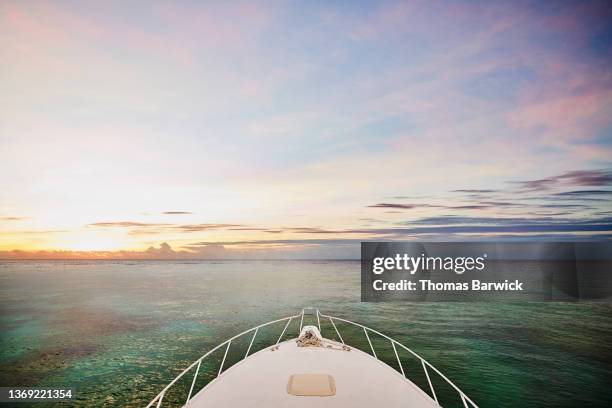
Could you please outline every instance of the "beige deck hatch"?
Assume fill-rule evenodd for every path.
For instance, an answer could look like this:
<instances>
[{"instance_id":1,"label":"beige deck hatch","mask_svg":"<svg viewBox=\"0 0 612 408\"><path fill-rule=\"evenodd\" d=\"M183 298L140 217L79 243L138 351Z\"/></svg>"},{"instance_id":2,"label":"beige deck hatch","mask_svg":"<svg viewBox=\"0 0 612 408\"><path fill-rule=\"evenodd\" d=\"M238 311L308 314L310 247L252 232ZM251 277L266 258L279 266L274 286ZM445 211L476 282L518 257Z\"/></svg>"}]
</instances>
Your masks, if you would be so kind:
<instances>
[{"instance_id":1,"label":"beige deck hatch","mask_svg":"<svg viewBox=\"0 0 612 408\"><path fill-rule=\"evenodd\" d=\"M287 392L292 395L299 396L317 396L322 397L335 395L336 391L335 382L334 378L330 375L326 374L310 373L304 373L300 374L294 374L290 376L287 386Z\"/></svg>"}]
</instances>

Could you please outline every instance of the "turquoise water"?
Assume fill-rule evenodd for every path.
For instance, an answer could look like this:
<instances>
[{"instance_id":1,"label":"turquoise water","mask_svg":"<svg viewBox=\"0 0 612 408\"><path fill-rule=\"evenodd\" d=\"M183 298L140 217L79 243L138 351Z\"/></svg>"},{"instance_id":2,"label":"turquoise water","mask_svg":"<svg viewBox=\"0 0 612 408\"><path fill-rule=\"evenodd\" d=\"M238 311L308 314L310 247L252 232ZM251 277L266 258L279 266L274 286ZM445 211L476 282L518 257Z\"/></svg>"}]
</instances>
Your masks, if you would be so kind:
<instances>
[{"instance_id":1,"label":"turquoise water","mask_svg":"<svg viewBox=\"0 0 612 408\"><path fill-rule=\"evenodd\" d=\"M535 303L513 304L475 303L400 303L370 304L360 303L360 271L358 262L263 261L184 262L162 261L118 262L110 261L28 261L24 262L0 262L0 386L69 386L77 389L77 399L66 406L144 406L180 371L210 348L227 338L259 323L297 313L305 306L318 306L322 311L366 324L403 342L436 366L482 407L536 406L541 407L612 406L612 391L608 384L612 373L612 306L605 304L581 303ZM421 385L423 380L419 366L402 354L408 376ZM378 339L373 339L383 358L392 361L388 345ZM358 346L364 342L347 327L339 327ZM439 384L444 406L457 405ZM230 354L230 361L243 352L237 349L247 344L237 344ZM262 334L262 339L280 334L280 327ZM332 338L332 329L323 322L323 334Z\"/></svg>"}]
</instances>

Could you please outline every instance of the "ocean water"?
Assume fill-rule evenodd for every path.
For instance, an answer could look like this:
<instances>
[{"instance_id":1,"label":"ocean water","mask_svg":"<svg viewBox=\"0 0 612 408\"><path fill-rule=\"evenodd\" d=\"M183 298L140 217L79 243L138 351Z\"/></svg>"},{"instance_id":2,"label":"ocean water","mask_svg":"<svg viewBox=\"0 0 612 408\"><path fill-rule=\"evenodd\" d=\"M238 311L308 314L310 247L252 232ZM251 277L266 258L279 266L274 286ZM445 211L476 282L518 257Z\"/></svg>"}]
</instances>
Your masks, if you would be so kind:
<instances>
[{"instance_id":1,"label":"ocean water","mask_svg":"<svg viewBox=\"0 0 612 408\"><path fill-rule=\"evenodd\" d=\"M76 388L77 399L69 403L35 404L31 406L144 406L180 371L208 350L229 337L259 323L299 313L304 306L317 306L323 312L363 323L401 341L439 369L482 407L532 406L537 407L612 407L612 307L604 303L360 303L360 270L358 262L290 261L129 261L26 261L22 262L0 262L0 386L51 386ZM426 387L420 366L405 355L401 355L408 377ZM436 377L432 378L444 406L456 406L461 403ZM380 357L394 365L391 347L381 339L372 338ZM339 325L344 338L363 348L361 333ZM236 361L248 345L248 339L233 346L227 363ZM268 333L262 333L255 350L280 333L283 327L271 327ZM214 356L201 379L203 386L221 357ZM322 321L322 334L334 338L332 326ZM298 328L292 324L286 337L295 336ZM175 402L178 396L168 395L168 402Z\"/></svg>"}]
</instances>

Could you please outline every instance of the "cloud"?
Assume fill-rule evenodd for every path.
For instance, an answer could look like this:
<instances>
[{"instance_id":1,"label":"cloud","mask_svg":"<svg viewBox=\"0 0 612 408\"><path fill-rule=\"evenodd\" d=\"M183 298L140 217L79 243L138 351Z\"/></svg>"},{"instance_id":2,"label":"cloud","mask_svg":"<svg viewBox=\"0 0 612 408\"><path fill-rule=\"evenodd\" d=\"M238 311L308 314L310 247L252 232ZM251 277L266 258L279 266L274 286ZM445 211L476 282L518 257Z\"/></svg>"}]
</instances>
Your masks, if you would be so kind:
<instances>
[{"instance_id":1,"label":"cloud","mask_svg":"<svg viewBox=\"0 0 612 408\"><path fill-rule=\"evenodd\" d=\"M342 244L340 245L358 244L362 241L358 239L279 239L275 240L243 240L235 241L201 242L197 242L187 245L186 248L195 249L212 245L229 246L259 246L282 245L335 245Z\"/></svg>"},{"instance_id":2,"label":"cloud","mask_svg":"<svg viewBox=\"0 0 612 408\"><path fill-rule=\"evenodd\" d=\"M316 227L284 227L283 231L296 233L303 234L337 234L342 233L342 230L332 230Z\"/></svg>"},{"instance_id":3,"label":"cloud","mask_svg":"<svg viewBox=\"0 0 612 408\"><path fill-rule=\"evenodd\" d=\"M47 259L51 260L56 259L85 259L108 260L160 260L165 259L169 260L176 259L220 259L225 252L225 248L221 245L203 245L191 251L173 249L168 243L164 242L157 247L151 246L143 251L64 251L60 250L56 251L24 251L20 250L6 251L0 251L0 259Z\"/></svg>"},{"instance_id":4,"label":"cloud","mask_svg":"<svg viewBox=\"0 0 612 408\"><path fill-rule=\"evenodd\" d=\"M145 227L160 227L171 226L171 224L155 223L147 223L128 221L121 221L117 222L102 222L92 223L87 225L88 227L92 227L111 228L116 227L122 228Z\"/></svg>"},{"instance_id":5,"label":"cloud","mask_svg":"<svg viewBox=\"0 0 612 408\"><path fill-rule=\"evenodd\" d=\"M496 207L522 207L526 206L525 204L521 203L510 202L494 201L481 201L480 204L485 206Z\"/></svg>"},{"instance_id":6,"label":"cloud","mask_svg":"<svg viewBox=\"0 0 612 408\"><path fill-rule=\"evenodd\" d=\"M197 224L179 225L173 227L174 230L184 232L198 232L202 231L223 229L242 228L242 224L224 224L206 223L201 224Z\"/></svg>"},{"instance_id":7,"label":"cloud","mask_svg":"<svg viewBox=\"0 0 612 408\"><path fill-rule=\"evenodd\" d=\"M397 209L407 209L428 208L439 208L440 206L428 204L411 204L391 203L379 203L375 204L366 206L369 208L374 208Z\"/></svg>"},{"instance_id":8,"label":"cloud","mask_svg":"<svg viewBox=\"0 0 612 408\"><path fill-rule=\"evenodd\" d=\"M603 186L612 185L612 171L572 171L558 176L560 180L566 181L566 184L582 186Z\"/></svg>"},{"instance_id":9,"label":"cloud","mask_svg":"<svg viewBox=\"0 0 612 408\"><path fill-rule=\"evenodd\" d=\"M361 235L372 238L383 236L407 236L431 234L460 234L518 233L549 232L572 232L570 233L612 231L612 217L606 217L586 220L582 221L568 218L559 220L551 217L547 217L528 219L520 218L443 216L423 218L419 220L402 222L406 225L426 225L417 227L401 228L352 228L333 230L289 228L284 231L295 231L308 234L351 235ZM244 240L212 242L199 242L208 244L212 243L226 245L242 245L259 243L267 245L272 244L322 243L329 242L349 242L364 240L369 238L350 239L345 241L339 238L321 239L309 239L250 240Z\"/></svg>"},{"instance_id":10,"label":"cloud","mask_svg":"<svg viewBox=\"0 0 612 408\"><path fill-rule=\"evenodd\" d=\"M161 213L163 214L161 215L189 215L193 214L192 212L182 211L166 211Z\"/></svg>"},{"instance_id":11,"label":"cloud","mask_svg":"<svg viewBox=\"0 0 612 408\"><path fill-rule=\"evenodd\" d=\"M503 202L490 202L482 201L484 202L473 204L448 205L426 204L412 204L390 203L379 203L367 206L367 208L399 209L409 209L432 208L459 210L478 210L496 207L524 206L522 204Z\"/></svg>"},{"instance_id":12,"label":"cloud","mask_svg":"<svg viewBox=\"0 0 612 408\"><path fill-rule=\"evenodd\" d=\"M550 209L577 209L575 210L581 209L585 210L586 209L591 209L592 207L586 205L580 204L554 204L550 203L552 204L541 204L535 205L533 206L537 208Z\"/></svg>"},{"instance_id":13,"label":"cloud","mask_svg":"<svg viewBox=\"0 0 612 408\"><path fill-rule=\"evenodd\" d=\"M606 170L583 170L579 171L571 171L559 175L541 179L514 182L521 185L524 190L544 190L559 186L607 186L612 185L612 171Z\"/></svg>"},{"instance_id":14,"label":"cloud","mask_svg":"<svg viewBox=\"0 0 612 408\"><path fill-rule=\"evenodd\" d=\"M612 195L612 191L608 190L577 190L573 191L569 191L552 194L555 196L558 197L580 198L581 199L587 198L590 196L608 196Z\"/></svg>"},{"instance_id":15,"label":"cloud","mask_svg":"<svg viewBox=\"0 0 612 408\"><path fill-rule=\"evenodd\" d=\"M479 225L441 226L406 228L396 228L373 230L370 232L381 234L396 234L402 236L424 235L431 234L476 234L480 235L485 234L489 234L518 233L522 234L552 232L564 233L597 232L612 232L612 222L603 224L597 223L588 223L574 222L576 223L554 224L547 224L527 223L504 225Z\"/></svg>"},{"instance_id":16,"label":"cloud","mask_svg":"<svg viewBox=\"0 0 612 408\"><path fill-rule=\"evenodd\" d=\"M492 205L482 204L465 204L467 205L449 206L439 206L439 208L451 209L460 210L478 210L485 209L493 207Z\"/></svg>"},{"instance_id":17,"label":"cloud","mask_svg":"<svg viewBox=\"0 0 612 408\"><path fill-rule=\"evenodd\" d=\"M17 221L26 220L30 218L28 217L10 216L0 216L0 221Z\"/></svg>"},{"instance_id":18,"label":"cloud","mask_svg":"<svg viewBox=\"0 0 612 408\"><path fill-rule=\"evenodd\" d=\"M607 197L612 196L612 191L603 189L566 190L576 186L605 186L612 185L612 170L580 170L564 172L547 178L508 183L519 184L518 188L495 189L491 188L466 189L455 189L450 192L461 195L459 199L430 196L430 200L437 200L429 203L402 203L384 202L366 206L370 208L375 208L401 210L424 209L437 209L458 211L463 210L495 210L499 213L517 215L522 211L526 216L537 215L539 210L560 209L583 211L597 210L600 205L609 201ZM550 215L566 215L563 213L550 213ZM571 199L570 203L559 201ZM456 203L445 205L444 201ZM534 196L534 192L545 193ZM583 212L584 217L589 215Z\"/></svg>"},{"instance_id":19,"label":"cloud","mask_svg":"<svg viewBox=\"0 0 612 408\"><path fill-rule=\"evenodd\" d=\"M608 217L580 220L569 218L541 217L537 218L526 218L522 217L518 218L504 217L472 217L449 215L444 216L426 217L411 221L401 222L405 225L462 225L464 224L471 225L549 225L555 224L560 225L576 226L606 224L612 224L612 217Z\"/></svg>"},{"instance_id":20,"label":"cloud","mask_svg":"<svg viewBox=\"0 0 612 408\"><path fill-rule=\"evenodd\" d=\"M182 224L160 223L148 223L129 221L118 221L114 222L99 222L88 224L87 227L114 228L123 228L134 229L137 235L140 234L155 233L159 231L192 232L197 232L209 230L228 229L237 229L244 228L242 224L207 223L195 224Z\"/></svg>"},{"instance_id":21,"label":"cloud","mask_svg":"<svg viewBox=\"0 0 612 408\"><path fill-rule=\"evenodd\" d=\"M476 194L485 194L498 192L500 190L488 189L459 189L455 190L452 190L452 192Z\"/></svg>"},{"instance_id":22,"label":"cloud","mask_svg":"<svg viewBox=\"0 0 612 408\"><path fill-rule=\"evenodd\" d=\"M451 210L482 210L489 209L512 208L523 208L527 207L548 209L552 208L579 209L588 209L592 207L581 204L529 204L508 202L490 201L483 201L475 204L468 204L448 206L449 205L417 204L415 205L411 204L405 205L401 204L383 203L367 206L369 208L382 208L405 209L432 208L437 208Z\"/></svg>"},{"instance_id":23,"label":"cloud","mask_svg":"<svg viewBox=\"0 0 612 408\"><path fill-rule=\"evenodd\" d=\"M155 258L161 258L174 257L178 254L173 250L170 245L164 242L160 245L159 249L152 246L148 248L145 252L146 254Z\"/></svg>"}]
</instances>

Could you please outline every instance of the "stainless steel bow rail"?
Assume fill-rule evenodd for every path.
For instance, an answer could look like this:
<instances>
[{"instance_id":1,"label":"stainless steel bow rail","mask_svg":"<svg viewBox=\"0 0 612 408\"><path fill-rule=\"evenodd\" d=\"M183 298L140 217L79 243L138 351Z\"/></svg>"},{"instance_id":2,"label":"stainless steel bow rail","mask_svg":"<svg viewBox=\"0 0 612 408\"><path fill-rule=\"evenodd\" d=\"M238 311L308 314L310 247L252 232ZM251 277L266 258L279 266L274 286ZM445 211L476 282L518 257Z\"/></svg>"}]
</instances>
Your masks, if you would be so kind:
<instances>
[{"instance_id":1,"label":"stainless steel bow rail","mask_svg":"<svg viewBox=\"0 0 612 408\"><path fill-rule=\"evenodd\" d=\"M225 347L223 358L219 369L214 379L209 384L216 380L222 374L225 362L231 345L233 341L249 333L253 333L247 350L241 361L248 357L259 329L280 322L286 322L282 331L275 344L279 344L293 319L300 318L300 327L298 333L302 330L306 310L315 310L319 331L321 331L321 318L329 320L342 344L346 344L334 321L347 323L362 329L372 352L373 357L397 371L397 369L378 358L369 334L375 334L387 340L391 343L402 376L409 382L397 350L397 346L403 349L419 360L421 364L434 400L439 405L438 398L431 380L429 370L433 371L449 384L459 395L465 408L479 408L474 402L451 381L436 368L419 355L404 345L388 336L368 327L352 321L320 313L318 309L306 308L299 314L271 321L246 330L225 341L209 351L194 362L177 376L148 404L146 408L161 408L166 393L184 376L195 368L195 372L184 406L189 405L203 360L218 350Z\"/></svg>"}]
</instances>

